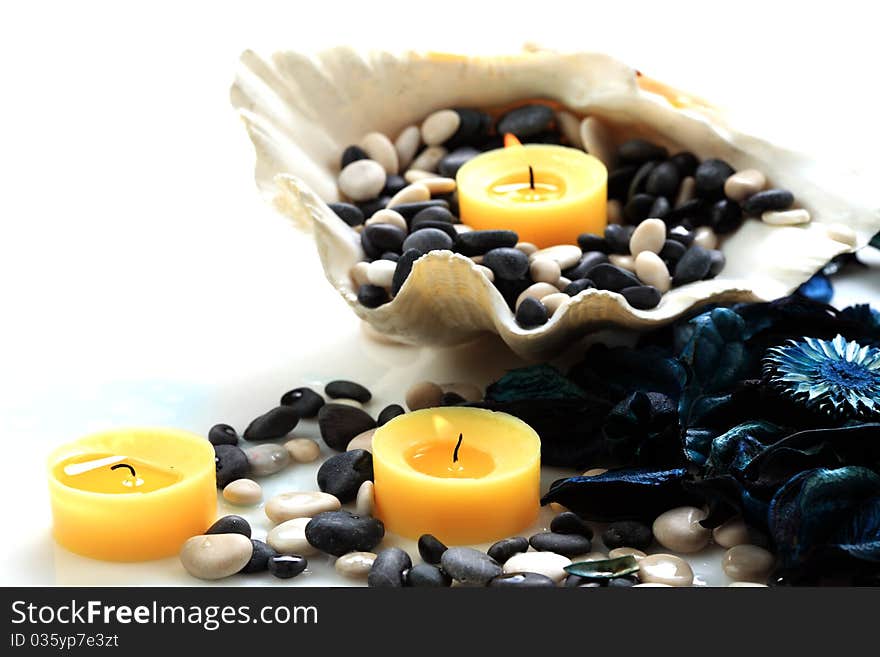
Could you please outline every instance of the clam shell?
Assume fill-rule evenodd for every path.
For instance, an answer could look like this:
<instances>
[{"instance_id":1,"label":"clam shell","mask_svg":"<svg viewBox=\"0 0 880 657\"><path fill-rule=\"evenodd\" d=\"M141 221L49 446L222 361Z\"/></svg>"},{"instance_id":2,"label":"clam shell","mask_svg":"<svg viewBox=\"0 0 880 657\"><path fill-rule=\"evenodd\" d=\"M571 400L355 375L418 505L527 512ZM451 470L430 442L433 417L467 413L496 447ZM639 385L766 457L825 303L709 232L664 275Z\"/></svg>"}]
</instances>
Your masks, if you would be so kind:
<instances>
[{"instance_id":1,"label":"clam shell","mask_svg":"<svg viewBox=\"0 0 880 657\"><path fill-rule=\"evenodd\" d=\"M387 337L406 343L448 345L464 342L485 331L497 333L518 355L535 360L551 357L582 336L612 325L640 330L658 327L706 303L771 300L790 293L834 256L864 246L880 228L880 204L873 196L868 172L849 171L836 163L819 161L736 130L719 110L698 101L683 108L672 105L665 96L641 89L633 69L603 54L538 51L498 57L475 57L430 53L366 52L339 47L316 55L281 51L264 59L249 50L243 54L231 95L256 148L256 181L261 191L300 227L312 230L327 278L361 318ZM554 99L579 116L595 115L608 126L616 140L640 135L675 150L687 148L702 158L719 157L738 169L755 168L764 172L772 186L789 188L814 219L807 226L771 226L751 219L722 245L728 263L718 278L682 286L667 293L658 307L647 311L632 309L619 294L587 289L555 313L547 325L531 330L520 329L500 294L467 257L434 251L417 261L407 282L393 301L373 310L358 305L348 270L363 256L357 235L325 205L338 199L336 178L341 151L371 131L381 131L393 139L406 126L419 123L432 111L453 106L493 108L530 98ZM858 236L855 247L830 239L828 225L846 223Z\"/></svg>"}]
</instances>

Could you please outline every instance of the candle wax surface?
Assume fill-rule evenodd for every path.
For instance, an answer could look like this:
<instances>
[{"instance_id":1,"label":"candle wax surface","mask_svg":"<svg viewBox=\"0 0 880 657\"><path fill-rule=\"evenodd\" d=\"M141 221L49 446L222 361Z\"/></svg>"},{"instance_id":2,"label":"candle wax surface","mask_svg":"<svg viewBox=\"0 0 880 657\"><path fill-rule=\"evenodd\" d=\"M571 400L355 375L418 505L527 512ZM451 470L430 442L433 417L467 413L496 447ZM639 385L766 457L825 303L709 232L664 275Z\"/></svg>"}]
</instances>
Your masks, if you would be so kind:
<instances>
[{"instance_id":1,"label":"candle wax surface","mask_svg":"<svg viewBox=\"0 0 880 657\"><path fill-rule=\"evenodd\" d=\"M523 203L538 203L560 199L565 193L565 185L561 178L547 174L535 174L534 188L530 183L527 176L524 180L522 175L513 174L498 181L490 187L490 194L496 198L503 198L506 202Z\"/></svg>"},{"instance_id":2,"label":"candle wax surface","mask_svg":"<svg viewBox=\"0 0 880 657\"><path fill-rule=\"evenodd\" d=\"M70 487L90 492L114 494L138 494L151 492L167 487L181 480L182 475L171 468L167 468L150 464L139 459L109 454L86 454L76 456L61 462L55 466L55 475L60 482ZM135 474L127 467L115 467L123 464L130 466L134 469Z\"/></svg>"},{"instance_id":3,"label":"candle wax surface","mask_svg":"<svg viewBox=\"0 0 880 657\"><path fill-rule=\"evenodd\" d=\"M454 461L455 442L427 443L414 446L407 455L407 460L415 470L431 476L445 478L469 478L473 479L485 477L495 469L495 462L491 455L486 452L462 443L458 450L458 459Z\"/></svg>"}]
</instances>

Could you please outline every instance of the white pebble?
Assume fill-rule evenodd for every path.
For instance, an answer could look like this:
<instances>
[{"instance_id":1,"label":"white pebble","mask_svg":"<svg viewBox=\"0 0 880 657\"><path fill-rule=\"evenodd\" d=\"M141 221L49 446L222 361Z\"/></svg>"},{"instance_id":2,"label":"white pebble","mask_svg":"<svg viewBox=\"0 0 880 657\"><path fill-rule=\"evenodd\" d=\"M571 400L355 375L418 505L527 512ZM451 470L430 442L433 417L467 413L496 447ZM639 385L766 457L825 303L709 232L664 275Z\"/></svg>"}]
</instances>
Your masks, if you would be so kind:
<instances>
[{"instance_id":1,"label":"white pebble","mask_svg":"<svg viewBox=\"0 0 880 657\"><path fill-rule=\"evenodd\" d=\"M548 313L552 315L554 313L572 298L569 295L563 292L555 292L557 293L550 294L540 299L541 303L547 308Z\"/></svg>"},{"instance_id":2,"label":"white pebble","mask_svg":"<svg viewBox=\"0 0 880 657\"><path fill-rule=\"evenodd\" d=\"M503 573L531 572L545 575L557 582L562 581L566 575L564 568L572 563L569 558L552 552L523 552L514 555L503 564Z\"/></svg>"},{"instance_id":3,"label":"white pebble","mask_svg":"<svg viewBox=\"0 0 880 657\"><path fill-rule=\"evenodd\" d=\"M781 211L766 211L761 216L762 221L771 225L797 225L809 223L811 219L809 212L806 209L799 208Z\"/></svg>"},{"instance_id":4,"label":"white pebble","mask_svg":"<svg viewBox=\"0 0 880 657\"><path fill-rule=\"evenodd\" d=\"M386 208L376 211L365 223L365 225L385 224L394 225L406 231L408 227L406 221L400 213L391 209Z\"/></svg>"},{"instance_id":5,"label":"white pebble","mask_svg":"<svg viewBox=\"0 0 880 657\"><path fill-rule=\"evenodd\" d=\"M364 136L359 145L366 152L370 159L379 163L388 175L393 175L398 173L399 169L399 162L397 152L393 143L389 140L387 136L378 132L371 132Z\"/></svg>"},{"instance_id":6,"label":"white pebble","mask_svg":"<svg viewBox=\"0 0 880 657\"><path fill-rule=\"evenodd\" d=\"M731 548L738 545L751 543L747 525L741 517L735 517L728 520L719 526L713 529L713 540L720 546L726 548Z\"/></svg>"},{"instance_id":7,"label":"white pebble","mask_svg":"<svg viewBox=\"0 0 880 657\"><path fill-rule=\"evenodd\" d=\"M573 556L572 555L571 559L573 563L607 560L608 556L607 554L598 551L594 551L585 554Z\"/></svg>"},{"instance_id":8,"label":"white pebble","mask_svg":"<svg viewBox=\"0 0 880 657\"><path fill-rule=\"evenodd\" d=\"M556 261L549 258L536 256L530 263L530 272L532 279L536 282L543 282L555 285L561 275L561 270L560 266Z\"/></svg>"},{"instance_id":9,"label":"white pebble","mask_svg":"<svg viewBox=\"0 0 880 657\"><path fill-rule=\"evenodd\" d=\"M339 510L341 506L340 500L331 494L315 491L298 491L279 494L268 500L264 508L267 517L274 523L279 523L296 518L311 517L321 512Z\"/></svg>"},{"instance_id":10,"label":"white pebble","mask_svg":"<svg viewBox=\"0 0 880 657\"><path fill-rule=\"evenodd\" d=\"M716 234L713 229L707 226L699 226L694 232L694 239L693 243L708 249L715 249L718 244L718 239Z\"/></svg>"},{"instance_id":11,"label":"white pebble","mask_svg":"<svg viewBox=\"0 0 880 657\"><path fill-rule=\"evenodd\" d=\"M420 183L413 183L397 192L389 201L387 207L390 208L406 203L412 203L430 200L431 196L430 192L427 187Z\"/></svg>"},{"instance_id":12,"label":"white pebble","mask_svg":"<svg viewBox=\"0 0 880 657\"><path fill-rule=\"evenodd\" d=\"M671 286L671 278L666 264L657 254L651 251L642 251L635 259L635 271L636 275L641 281L647 285L651 285L663 293L667 292Z\"/></svg>"},{"instance_id":13,"label":"white pebble","mask_svg":"<svg viewBox=\"0 0 880 657\"><path fill-rule=\"evenodd\" d=\"M658 253L662 250L666 237L666 225L661 219L653 218L649 218L640 222L633 232L629 244L631 256L636 256L645 251L650 251L654 253Z\"/></svg>"},{"instance_id":14,"label":"white pebble","mask_svg":"<svg viewBox=\"0 0 880 657\"><path fill-rule=\"evenodd\" d=\"M356 288L368 283L367 272L369 263L363 261L359 261L350 269L350 276Z\"/></svg>"},{"instance_id":15,"label":"white pebble","mask_svg":"<svg viewBox=\"0 0 880 657\"><path fill-rule=\"evenodd\" d=\"M696 186L695 178L692 176L686 176L681 182L673 207L678 208L695 196Z\"/></svg>"},{"instance_id":16,"label":"white pebble","mask_svg":"<svg viewBox=\"0 0 880 657\"><path fill-rule=\"evenodd\" d=\"M542 298L558 292L558 290L555 286L548 283L540 282L533 284L524 290L518 297L515 306L517 309L524 299L529 298L533 298L540 301Z\"/></svg>"},{"instance_id":17,"label":"white pebble","mask_svg":"<svg viewBox=\"0 0 880 657\"><path fill-rule=\"evenodd\" d=\"M403 176L407 183L411 183L420 182L427 179L436 178L437 174L434 172L418 170L419 169L409 169Z\"/></svg>"},{"instance_id":18,"label":"white pebble","mask_svg":"<svg viewBox=\"0 0 880 657\"><path fill-rule=\"evenodd\" d=\"M351 406L357 408L363 409L364 408L363 404L359 401L354 399L346 398L333 398L330 403L337 404L341 404Z\"/></svg>"},{"instance_id":19,"label":"white pebble","mask_svg":"<svg viewBox=\"0 0 880 657\"><path fill-rule=\"evenodd\" d=\"M453 136L459 128L461 121L459 114L453 110L447 109L434 112L427 117L422 124L421 129L421 136L424 143L429 146L441 145Z\"/></svg>"},{"instance_id":20,"label":"white pebble","mask_svg":"<svg viewBox=\"0 0 880 657\"><path fill-rule=\"evenodd\" d=\"M430 146L425 149L415 158L411 164L411 168L424 171L431 172L435 172L440 161L447 153L447 149L441 146Z\"/></svg>"},{"instance_id":21,"label":"white pebble","mask_svg":"<svg viewBox=\"0 0 880 657\"><path fill-rule=\"evenodd\" d=\"M580 131L580 121L572 114L564 110L556 111L556 116L557 122L562 133L572 147L584 149Z\"/></svg>"},{"instance_id":22,"label":"white pebble","mask_svg":"<svg viewBox=\"0 0 880 657\"><path fill-rule=\"evenodd\" d=\"M633 256L620 254L610 254L608 257L610 263L616 266L631 272L635 272L635 264Z\"/></svg>"},{"instance_id":23,"label":"white pebble","mask_svg":"<svg viewBox=\"0 0 880 657\"><path fill-rule=\"evenodd\" d=\"M623 208L622 204L616 199L607 200L606 211L607 224L624 224Z\"/></svg>"},{"instance_id":24,"label":"white pebble","mask_svg":"<svg viewBox=\"0 0 880 657\"><path fill-rule=\"evenodd\" d=\"M473 231L473 228L465 224L453 224L453 228L454 228L457 234L461 234Z\"/></svg>"},{"instance_id":25,"label":"white pebble","mask_svg":"<svg viewBox=\"0 0 880 657\"><path fill-rule=\"evenodd\" d=\"M857 246L857 236L853 229L846 224L838 223L832 223L827 226L826 229L828 236L833 240L847 245L853 247Z\"/></svg>"},{"instance_id":26,"label":"white pebble","mask_svg":"<svg viewBox=\"0 0 880 657\"><path fill-rule=\"evenodd\" d=\"M560 276L557 280L556 286L560 291L564 291L565 289L572 281L568 278L564 276Z\"/></svg>"},{"instance_id":27,"label":"white pebble","mask_svg":"<svg viewBox=\"0 0 880 657\"><path fill-rule=\"evenodd\" d=\"M477 265L482 265L482 264L484 260L484 256L482 255L477 255L475 256L470 256L470 259Z\"/></svg>"},{"instance_id":28,"label":"white pebble","mask_svg":"<svg viewBox=\"0 0 880 657\"><path fill-rule=\"evenodd\" d=\"M668 549L680 553L690 553L697 552L707 545L711 536L711 531L699 524L706 517L706 513L699 508L688 506L674 508L665 512L656 518L652 527L655 538L659 544Z\"/></svg>"},{"instance_id":29,"label":"white pebble","mask_svg":"<svg viewBox=\"0 0 880 657\"><path fill-rule=\"evenodd\" d=\"M609 551L608 558L611 559L627 556L633 556L638 561L639 561L647 556L647 554L639 549L627 547L619 547Z\"/></svg>"},{"instance_id":30,"label":"white pebble","mask_svg":"<svg viewBox=\"0 0 880 657\"><path fill-rule=\"evenodd\" d=\"M359 488L356 496L355 509L355 514L362 516L372 516L374 501L373 482L368 480L363 482Z\"/></svg>"},{"instance_id":31,"label":"white pebble","mask_svg":"<svg viewBox=\"0 0 880 657\"><path fill-rule=\"evenodd\" d=\"M456 188L456 182L453 178L439 177L424 178L418 182L428 188L429 192L433 195L438 194L444 194L453 192Z\"/></svg>"},{"instance_id":32,"label":"white pebble","mask_svg":"<svg viewBox=\"0 0 880 657\"><path fill-rule=\"evenodd\" d=\"M682 558L669 554L653 554L640 559L638 577L644 583L662 584L681 587L691 586L695 577L689 564Z\"/></svg>"},{"instance_id":33,"label":"white pebble","mask_svg":"<svg viewBox=\"0 0 880 657\"><path fill-rule=\"evenodd\" d=\"M722 558L722 567L725 573L731 578L738 581L749 581L764 582L770 573L775 561L773 554L761 547L743 544L729 548Z\"/></svg>"},{"instance_id":34,"label":"white pebble","mask_svg":"<svg viewBox=\"0 0 880 657\"><path fill-rule=\"evenodd\" d=\"M352 451L357 449L361 449L372 453L372 439L376 429L375 429L370 429L359 434L350 440L346 448L346 451Z\"/></svg>"},{"instance_id":35,"label":"white pebble","mask_svg":"<svg viewBox=\"0 0 880 657\"><path fill-rule=\"evenodd\" d=\"M766 184L766 177L760 171L753 169L746 169L736 172L726 179L724 186L724 193L730 199L739 202L746 200L749 197L763 190Z\"/></svg>"},{"instance_id":36,"label":"white pebble","mask_svg":"<svg viewBox=\"0 0 880 657\"><path fill-rule=\"evenodd\" d=\"M397 263L390 260L379 259L369 263L367 274L368 282L373 285L386 288L391 286Z\"/></svg>"},{"instance_id":37,"label":"white pebble","mask_svg":"<svg viewBox=\"0 0 880 657\"><path fill-rule=\"evenodd\" d=\"M305 438L293 438L285 443L285 447L295 462L302 463L307 463L314 462L320 455L321 449L317 442L311 439Z\"/></svg>"},{"instance_id":38,"label":"white pebble","mask_svg":"<svg viewBox=\"0 0 880 657\"><path fill-rule=\"evenodd\" d=\"M345 196L354 201L366 201L377 197L385 186L386 173L382 165L372 159L362 159L350 163L339 173L338 182L340 190Z\"/></svg>"},{"instance_id":39,"label":"white pebble","mask_svg":"<svg viewBox=\"0 0 880 657\"><path fill-rule=\"evenodd\" d=\"M489 282L494 282L494 272L489 268L485 266L480 264L475 264L476 268L487 278Z\"/></svg>"},{"instance_id":40,"label":"white pebble","mask_svg":"<svg viewBox=\"0 0 880 657\"><path fill-rule=\"evenodd\" d=\"M530 256L538 251L538 247L534 244L529 242L518 242L515 246L516 249Z\"/></svg>"},{"instance_id":41,"label":"white pebble","mask_svg":"<svg viewBox=\"0 0 880 657\"><path fill-rule=\"evenodd\" d=\"M282 554L295 554L306 556L315 554L319 551L309 544L305 535L305 529L311 518L307 517L300 517L283 522L271 529L268 533L266 541L270 547Z\"/></svg>"},{"instance_id":42,"label":"white pebble","mask_svg":"<svg viewBox=\"0 0 880 657\"><path fill-rule=\"evenodd\" d=\"M368 575L377 555L371 552L350 552L338 558L334 565L336 572L344 577L365 579Z\"/></svg>"},{"instance_id":43,"label":"white pebble","mask_svg":"<svg viewBox=\"0 0 880 657\"><path fill-rule=\"evenodd\" d=\"M223 490L223 496L225 500L232 504L246 506L258 504L262 498L262 489L259 483L250 479L242 478L230 482Z\"/></svg>"},{"instance_id":44,"label":"white pebble","mask_svg":"<svg viewBox=\"0 0 880 657\"><path fill-rule=\"evenodd\" d=\"M581 248L575 245L561 244L541 249L533 253L530 257L532 260L542 258L550 259L556 262L562 270L572 267L578 263L582 255Z\"/></svg>"},{"instance_id":45,"label":"white pebble","mask_svg":"<svg viewBox=\"0 0 880 657\"><path fill-rule=\"evenodd\" d=\"M598 476L604 474L609 470L606 468L592 468L583 472L583 476L589 477Z\"/></svg>"},{"instance_id":46,"label":"white pebble","mask_svg":"<svg viewBox=\"0 0 880 657\"><path fill-rule=\"evenodd\" d=\"M265 443L245 450L251 473L256 476L266 476L277 473L286 467L290 461L290 456L287 450L283 446L272 443Z\"/></svg>"},{"instance_id":47,"label":"white pebble","mask_svg":"<svg viewBox=\"0 0 880 657\"><path fill-rule=\"evenodd\" d=\"M184 543L179 554L180 561L188 573L200 579L211 580L221 579L238 573L250 560L253 553L253 545L249 537L236 533L193 536Z\"/></svg>"},{"instance_id":48,"label":"white pebble","mask_svg":"<svg viewBox=\"0 0 880 657\"><path fill-rule=\"evenodd\" d=\"M398 163L400 170L406 170L419 148L421 141L421 134L418 126L412 125L404 129L398 136L394 143L398 158Z\"/></svg>"},{"instance_id":49,"label":"white pebble","mask_svg":"<svg viewBox=\"0 0 880 657\"><path fill-rule=\"evenodd\" d=\"M606 127L595 117L587 117L581 122L580 129L581 142L585 150L590 154L596 157L607 166L613 165L614 153L613 141Z\"/></svg>"},{"instance_id":50,"label":"white pebble","mask_svg":"<svg viewBox=\"0 0 880 657\"><path fill-rule=\"evenodd\" d=\"M753 587L760 588L768 588L767 584L763 584L754 582L733 582L729 584L728 583L728 587L735 587L740 588L738 587L747 588Z\"/></svg>"}]
</instances>

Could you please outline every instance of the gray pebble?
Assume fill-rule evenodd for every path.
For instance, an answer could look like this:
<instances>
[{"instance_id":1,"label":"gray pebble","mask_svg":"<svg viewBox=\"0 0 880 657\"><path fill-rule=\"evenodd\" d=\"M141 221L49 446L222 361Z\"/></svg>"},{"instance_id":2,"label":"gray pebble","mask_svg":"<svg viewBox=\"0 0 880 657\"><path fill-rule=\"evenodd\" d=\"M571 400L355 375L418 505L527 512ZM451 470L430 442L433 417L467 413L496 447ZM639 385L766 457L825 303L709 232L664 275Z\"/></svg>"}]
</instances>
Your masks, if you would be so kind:
<instances>
[{"instance_id":1,"label":"gray pebble","mask_svg":"<svg viewBox=\"0 0 880 657\"><path fill-rule=\"evenodd\" d=\"M405 585L408 587L431 588L438 588L449 587L451 584L451 578L441 569L431 564L423 563L412 567L406 572L405 579Z\"/></svg>"},{"instance_id":2,"label":"gray pebble","mask_svg":"<svg viewBox=\"0 0 880 657\"><path fill-rule=\"evenodd\" d=\"M267 476L278 472L285 468L290 462L290 454L283 446L272 443L268 443L245 450L249 462L252 475L259 476Z\"/></svg>"},{"instance_id":3,"label":"gray pebble","mask_svg":"<svg viewBox=\"0 0 880 657\"><path fill-rule=\"evenodd\" d=\"M320 513L314 516L305 527L305 535L310 545L323 552L337 556L341 556L349 552L358 551L370 551L380 543L385 533L384 525L380 520L370 517L359 516L343 510Z\"/></svg>"},{"instance_id":4,"label":"gray pebble","mask_svg":"<svg viewBox=\"0 0 880 657\"><path fill-rule=\"evenodd\" d=\"M502 573L501 566L485 553L475 549L466 547L453 547L446 549L441 558L441 565L444 571L461 584L468 586L485 586L488 581Z\"/></svg>"},{"instance_id":5,"label":"gray pebble","mask_svg":"<svg viewBox=\"0 0 880 657\"><path fill-rule=\"evenodd\" d=\"M413 566L411 559L405 551L396 547L390 547L378 553L373 563L368 576L368 587L404 587L404 573Z\"/></svg>"},{"instance_id":6,"label":"gray pebble","mask_svg":"<svg viewBox=\"0 0 880 657\"><path fill-rule=\"evenodd\" d=\"M590 552L591 548L591 540L585 536L578 534L564 534L552 532L541 532L530 537L529 543L534 550L544 552L552 552L569 557Z\"/></svg>"}]
</instances>

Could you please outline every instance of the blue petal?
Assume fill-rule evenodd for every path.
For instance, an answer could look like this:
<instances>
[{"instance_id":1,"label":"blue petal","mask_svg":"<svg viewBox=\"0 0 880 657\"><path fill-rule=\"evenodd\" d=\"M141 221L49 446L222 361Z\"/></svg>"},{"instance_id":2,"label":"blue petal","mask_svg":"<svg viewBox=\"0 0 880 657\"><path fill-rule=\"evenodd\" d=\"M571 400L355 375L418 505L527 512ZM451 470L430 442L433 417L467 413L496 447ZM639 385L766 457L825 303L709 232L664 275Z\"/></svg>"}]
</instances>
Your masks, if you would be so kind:
<instances>
[{"instance_id":1,"label":"blue petal","mask_svg":"<svg viewBox=\"0 0 880 657\"><path fill-rule=\"evenodd\" d=\"M822 271L815 274L797 289L796 293L818 302L823 303L829 303L833 297L834 291L830 279Z\"/></svg>"}]
</instances>

